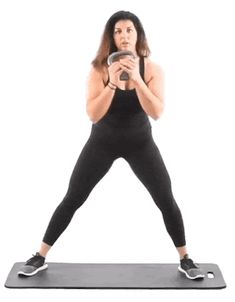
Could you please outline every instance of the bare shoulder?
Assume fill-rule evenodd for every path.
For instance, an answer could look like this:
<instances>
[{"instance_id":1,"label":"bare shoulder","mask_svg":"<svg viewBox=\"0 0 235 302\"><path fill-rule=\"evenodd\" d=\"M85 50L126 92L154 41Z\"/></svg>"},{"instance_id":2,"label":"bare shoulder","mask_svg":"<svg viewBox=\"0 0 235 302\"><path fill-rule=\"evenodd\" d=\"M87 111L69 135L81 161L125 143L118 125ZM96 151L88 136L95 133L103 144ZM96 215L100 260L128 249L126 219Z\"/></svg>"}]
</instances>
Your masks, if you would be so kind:
<instances>
[{"instance_id":1,"label":"bare shoulder","mask_svg":"<svg viewBox=\"0 0 235 302\"><path fill-rule=\"evenodd\" d=\"M98 69L93 66L92 65L90 71L88 75L87 88L87 99L88 101L94 98L101 93L101 92L104 88L106 84L105 79L104 70L102 69Z\"/></svg>"},{"instance_id":2,"label":"bare shoulder","mask_svg":"<svg viewBox=\"0 0 235 302\"><path fill-rule=\"evenodd\" d=\"M164 76L164 72L161 66L158 64L154 62L149 58L145 58L145 71L146 81L148 82L153 78L163 78Z\"/></svg>"},{"instance_id":3,"label":"bare shoulder","mask_svg":"<svg viewBox=\"0 0 235 302\"><path fill-rule=\"evenodd\" d=\"M88 75L88 81L91 82L96 82L94 83L100 82L105 83L105 81L107 77L107 70L106 72L105 68L99 69L96 68L92 65Z\"/></svg>"}]
</instances>

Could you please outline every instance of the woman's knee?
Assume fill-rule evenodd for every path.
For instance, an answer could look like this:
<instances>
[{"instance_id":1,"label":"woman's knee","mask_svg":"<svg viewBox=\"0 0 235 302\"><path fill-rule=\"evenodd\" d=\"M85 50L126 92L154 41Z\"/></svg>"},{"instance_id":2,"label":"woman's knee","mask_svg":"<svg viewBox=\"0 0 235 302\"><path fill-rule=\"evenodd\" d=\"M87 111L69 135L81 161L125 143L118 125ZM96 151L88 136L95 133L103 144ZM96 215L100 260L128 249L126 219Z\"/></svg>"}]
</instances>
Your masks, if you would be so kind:
<instances>
[{"instance_id":1,"label":"woman's knee","mask_svg":"<svg viewBox=\"0 0 235 302\"><path fill-rule=\"evenodd\" d=\"M66 212L75 211L85 202L86 198L87 197L78 194L74 195L67 193L63 199L59 206L61 208Z\"/></svg>"},{"instance_id":2,"label":"woman's knee","mask_svg":"<svg viewBox=\"0 0 235 302\"><path fill-rule=\"evenodd\" d=\"M154 199L154 200L156 204L162 212L174 212L179 210L179 208L172 194L165 194L164 196L160 196Z\"/></svg>"}]
</instances>

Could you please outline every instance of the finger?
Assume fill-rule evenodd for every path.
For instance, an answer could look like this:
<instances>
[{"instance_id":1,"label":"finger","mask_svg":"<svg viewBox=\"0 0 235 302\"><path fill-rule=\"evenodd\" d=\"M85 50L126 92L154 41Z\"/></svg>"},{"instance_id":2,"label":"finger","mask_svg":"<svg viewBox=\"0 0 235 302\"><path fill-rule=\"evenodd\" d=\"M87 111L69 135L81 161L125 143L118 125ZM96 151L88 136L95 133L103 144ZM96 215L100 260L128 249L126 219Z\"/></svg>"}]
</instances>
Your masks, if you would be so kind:
<instances>
[{"instance_id":1,"label":"finger","mask_svg":"<svg viewBox=\"0 0 235 302\"><path fill-rule=\"evenodd\" d=\"M131 62L134 62L133 59L129 58L122 58L124 59L120 59L119 62L123 64L127 64Z\"/></svg>"},{"instance_id":2,"label":"finger","mask_svg":"<svg viewBox=\"0 0 235 302\"><path fill-rule=\"evenodd\" d=\"M119 63L114 63L116 64L111 64L108 68L109 72L114 72L114 73L119 70L121 69L121 68Z\"/></svg>"},{"instance_id":3,"label":"finger","mask_svg":"<svg viewBox=\"0 0 235 302\"><path fill-rule=\"evenodd\" d=\"M128 68L124 67L123 66L120 72L121 73L125 72L129 74L133 71L132 70Z\"/></svg>"},{"instance_id":4,"label":"finger","mask_svg":"<svg viewBox=\"0 0 235 302\"><path fill-rule=\"evenodd\" d=\"M127 68L131 70L135 68L137 66L133 63L129 62L130 63L120 63L120 67L123 68Z\"/></svg>"},{"instance_id":5,"label":"finger","mask_svg":"<svg viewBox=\"0 0 235 302\"><path fill-rule=\"evenodd\" d=\"M115 62L111 64L108 68L110 70L115 70L119 68L120 68L120 66L119 62Z\"/></svg>"},{"instance_id":6,"label":"finger","mask_svg":"<svg viewBox=\"0 0 235 302\"><path fill-rule=\"evenodd\" d=\"M123 58L125 59L120 59L119 62L124 64L128 64L130 63L133 64L131 63L137 64L137 61L135 59L131 58Z\"/></svg>"},{"instance_id":7,"label":"finger","mask_svg":"<svg viewBox=\"0 0 235 302\"><path fill-rule=\"evenodd\" d=\"M120 78L120 76L123 72L122 68L121 71L120 69L117 73L118 78Z\"/></svg>"},{"instance_id":8,"label":"finger","mask_svg":"<svg viewBox=\"0 0 235 302\"><path fill-rule=\"evenodd\" d=\"M132 58L127 58L122 60L124 61L122 62L136 62L136 60Z\"/></svg>"}]
</instances>

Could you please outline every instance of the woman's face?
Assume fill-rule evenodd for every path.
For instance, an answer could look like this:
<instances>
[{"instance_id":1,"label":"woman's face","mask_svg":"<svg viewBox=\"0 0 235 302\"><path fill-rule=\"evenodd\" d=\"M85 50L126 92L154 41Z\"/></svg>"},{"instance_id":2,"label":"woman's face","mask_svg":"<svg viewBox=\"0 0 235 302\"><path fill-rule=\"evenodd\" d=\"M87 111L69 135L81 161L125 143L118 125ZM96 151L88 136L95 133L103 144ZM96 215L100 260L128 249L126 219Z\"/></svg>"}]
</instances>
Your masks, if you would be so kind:
<instances>
[{"instance_id":1,"label":"woman's face","mask_svg":"<svg viewBox=\"0 0 235 302\"><path fill-rule=\"evenodd\" d=\"M118 50L118 51L123 50L129 50L136 54L136 53L137 31L132 21L128 20L120 20L115 24L114 29L114 33L113 35L115 44Z\"/></svg>"}]
</instances>

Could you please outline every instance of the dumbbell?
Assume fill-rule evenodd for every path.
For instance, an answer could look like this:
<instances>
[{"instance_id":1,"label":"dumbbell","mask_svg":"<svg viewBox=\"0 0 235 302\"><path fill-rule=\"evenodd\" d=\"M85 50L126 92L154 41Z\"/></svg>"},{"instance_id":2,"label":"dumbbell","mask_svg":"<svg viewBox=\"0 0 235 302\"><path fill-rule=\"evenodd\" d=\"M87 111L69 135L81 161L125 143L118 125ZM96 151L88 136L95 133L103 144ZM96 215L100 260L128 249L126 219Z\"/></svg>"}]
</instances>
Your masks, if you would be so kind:
<instances>
[{"instance_id":1,"label":"dumbbell","mask_svg":"<svg viewBox=\"0 0 235 302\"><path fill-rule=\"evenodd\" d=\"M118 61L121 56L132 56L134 59L135 57L133 53L133 52L126 50L128 51L123 50L125 51L120 51L114 52L111 54L109 56L107 60L107 64L110 65L114 62L117 61ZM120 80L125 81L127 81L129 78L129 76L127 72L123 71L120 76Z\"/></svg>"}]
</instances>

